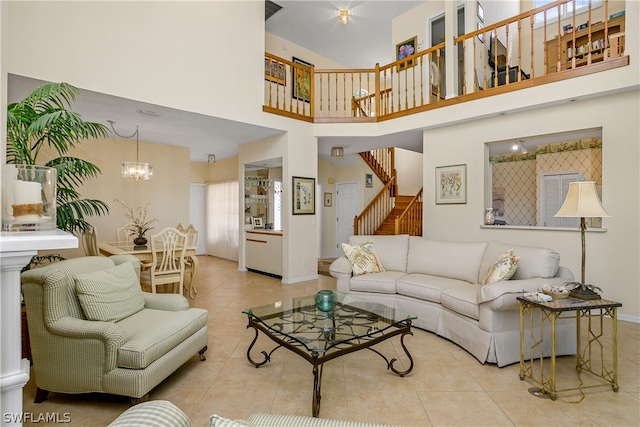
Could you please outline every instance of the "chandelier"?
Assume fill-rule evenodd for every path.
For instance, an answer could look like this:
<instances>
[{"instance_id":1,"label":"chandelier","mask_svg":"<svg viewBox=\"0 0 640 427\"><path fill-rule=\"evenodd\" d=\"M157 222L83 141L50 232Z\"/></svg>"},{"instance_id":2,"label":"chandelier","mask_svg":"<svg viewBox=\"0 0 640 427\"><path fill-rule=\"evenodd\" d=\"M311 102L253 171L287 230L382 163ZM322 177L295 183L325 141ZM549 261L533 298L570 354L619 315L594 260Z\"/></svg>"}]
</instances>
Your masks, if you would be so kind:
<instances>
[{"instance_id":1,"label":"chandelier","mask_svg":"<svg viewBox=\"0 0 640 427\"><path fill-rule=\"evenodd\" d=\"M136 137L136 162L126 162L122 163L122 177L134 179L135 181L148 180L153 176L153 168L150 164L139 162L139 127L136 125L136 130L133 134L126 136L120 135L113 126L116 121L108 120L114 133L121 138L129 138Z\"/></svg>"}]
</instances>

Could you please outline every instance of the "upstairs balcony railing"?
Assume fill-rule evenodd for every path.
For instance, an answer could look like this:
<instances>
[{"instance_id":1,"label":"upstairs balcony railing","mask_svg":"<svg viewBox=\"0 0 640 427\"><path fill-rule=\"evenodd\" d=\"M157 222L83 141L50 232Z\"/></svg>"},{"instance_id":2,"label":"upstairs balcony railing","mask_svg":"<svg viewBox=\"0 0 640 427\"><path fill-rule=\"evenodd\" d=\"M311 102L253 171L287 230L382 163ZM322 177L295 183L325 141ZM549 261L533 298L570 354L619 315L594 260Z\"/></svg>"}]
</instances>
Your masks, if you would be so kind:
<instances>
[{"instance_id":1,"label":"upstairs balcony railing","mask_svg":"<svg viewBox=\"0 0 640 427\"><path fill-rule=\"evenodd\" d=\"M372 122L390 119L462 102L628 65L629 57L624 55L625 15L618 10L611 14L608 0L591 1L579 8L576 0L559 0L455 38L451 43L461 49L448 49L445 42L384 66L377 64L371 69L320 69L265 53L265 111L313 122ZM461 52L453 70L454 94L447 95L447 54L454 55Z\"/></svg>"}]
</instances>

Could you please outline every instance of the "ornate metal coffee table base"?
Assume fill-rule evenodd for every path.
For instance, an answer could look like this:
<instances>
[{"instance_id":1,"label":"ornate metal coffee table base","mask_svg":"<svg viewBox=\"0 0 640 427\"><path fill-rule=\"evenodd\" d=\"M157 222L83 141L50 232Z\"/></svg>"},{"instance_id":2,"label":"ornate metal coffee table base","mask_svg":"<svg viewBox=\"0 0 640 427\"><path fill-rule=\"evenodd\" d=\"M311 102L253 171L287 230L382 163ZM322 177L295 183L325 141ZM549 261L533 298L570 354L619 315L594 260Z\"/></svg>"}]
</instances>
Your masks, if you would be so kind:
<instances>
[{"instance_id":1,"label":"ornate metal coffee table base","mask_svg":"<svg viewBox=\"0 0 640 427\"><path fill-rule=\"evenodd\" d=\"M320 409L322 376L324 363L341 356L365 349L372 351L384 359L389 370L403 378L413 370L413 360L404 342L404 336L414 334L411 330L411 319L394 325L392 330L387 330L364 337L358 337L335 346L327 352L317 350L307 351L301 343L292 338L283 339L257 321L250 315L247 328L255 328L255 336L248 348L247 355L249 362L257 368L271 361L271 356L277 349L284 347L299 355L313 365L312 369L314 380L312 410L313 417L318 417ZM399 370L394 367L396 357L390 360L372 346L400 334L400 343L410 362L409 367L405 370ZM263 356L263 361L254 361L251 356L251 351L259 336L259 331L261 331L278 345L270 351L260 351Z\"/></svg>"}]
</instances>

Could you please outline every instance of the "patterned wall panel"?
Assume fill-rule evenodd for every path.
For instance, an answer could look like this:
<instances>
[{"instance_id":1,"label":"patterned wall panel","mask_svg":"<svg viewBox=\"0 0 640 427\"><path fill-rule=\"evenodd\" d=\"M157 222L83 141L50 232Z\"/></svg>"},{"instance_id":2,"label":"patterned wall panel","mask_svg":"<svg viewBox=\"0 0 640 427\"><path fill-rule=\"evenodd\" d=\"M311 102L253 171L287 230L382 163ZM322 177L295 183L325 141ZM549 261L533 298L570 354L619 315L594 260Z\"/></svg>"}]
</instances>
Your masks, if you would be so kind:
<instances>
[{"instance_id":1,"label":"patterned wall panel","mask_svg":"<svg viewBox=\"0 0 640 427\"><path fill-rule=\"evenodd\" d=\"M540 180L543 173L579 172L585 180L596 182L596 187L601 190L602 180L602 143L600 139L591 139L539 146L535 153L502 155L491 159L492 174L493 206L496 216L496 220L503 220L508 225L534 226L539 223L538 212L539 212Z\"/></svg>"},{"instance_id":2,"label":"patterned wall panel","mask_svg":"<svg viewBox=\"0 0 640 427\"><path fill-rule=\"evenodd\" d=\"M522 161L508 162L498 163L493 165L493 187L495 196L494 199L494 208L497 220L503 220L509 225L535 225L537 207L536 184L536 160L524 160ZM500 195L503 194L503 210L500 209ZM503 211L503 216L499 214Z\"/></svg>"}]
</instances>

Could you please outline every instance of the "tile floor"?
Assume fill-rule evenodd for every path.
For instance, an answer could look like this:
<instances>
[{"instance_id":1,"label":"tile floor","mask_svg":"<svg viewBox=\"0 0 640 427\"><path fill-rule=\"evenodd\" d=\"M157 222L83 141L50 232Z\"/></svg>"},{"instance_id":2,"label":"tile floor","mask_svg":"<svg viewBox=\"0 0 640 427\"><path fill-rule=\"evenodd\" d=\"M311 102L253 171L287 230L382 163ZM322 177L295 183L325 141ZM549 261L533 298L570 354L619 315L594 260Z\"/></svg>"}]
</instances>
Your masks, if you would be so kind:
<instances>
[{"instance_id":1,"label":"tile floor","mask_svg":"<svg viewBox=\"0 0 640 427\"><path fill-rule=\"evenodd\" d=\"M458 346L429 332L418 330L405 340L415 362L414 370L406 377L400 378L384 368L384 361L372 352L359 352L328 362L324 371L320 417L414 426L559 426L563 425L606 426L640 426L640 324L619 322L619 392L614 394L608 386L589 389L581 403L573 403L581 396L570 392L553 401L532 396L528 391L532 384L519 380L519 364L498 368L494 365L483 365ZM210 257L201 257L196 296L191 305L209 310L209 349L204 363L195 356L150 393L150 398L171 400L190 416L194 426L208 426L208 415L215 413L231 418L245 418L253 412L311 415L312 374L310 365L300 357L284 349L277 350L268 364L256 370L246 359L246 350L255 332L246 329L246 317L240 312L247 307L264 304L283 298L315 293L318 289L335 288L335 279L325 276L298 284L284 285L279 280L258 274L237 271L237 263ZM72 426L106 426L131 405L128 398L101 394L69 395L50 393L49 399L41 404L34 404L35 386L32 379L24 391L24 411L36 416L47 413L69 414ZM562 357L559 362L559 381L567 385L575 382L573 371L574 357ZM395 338L379 347L390 357L406 358ZM271 343L264 339L258 341L255 348L271 350ZM50 425L39 421L38 426Z\"/></svg>"}]
</instances>

